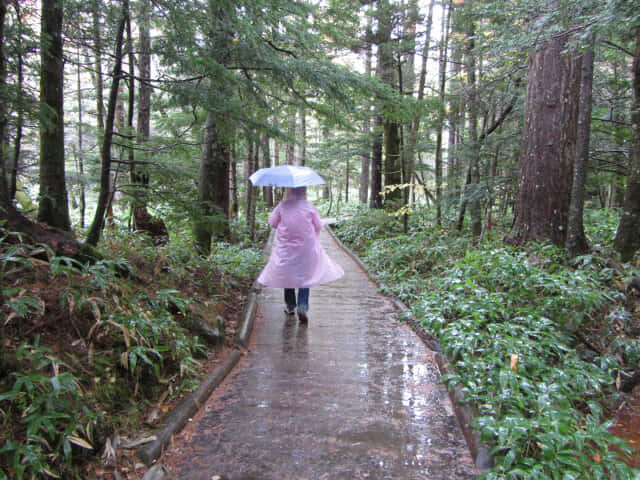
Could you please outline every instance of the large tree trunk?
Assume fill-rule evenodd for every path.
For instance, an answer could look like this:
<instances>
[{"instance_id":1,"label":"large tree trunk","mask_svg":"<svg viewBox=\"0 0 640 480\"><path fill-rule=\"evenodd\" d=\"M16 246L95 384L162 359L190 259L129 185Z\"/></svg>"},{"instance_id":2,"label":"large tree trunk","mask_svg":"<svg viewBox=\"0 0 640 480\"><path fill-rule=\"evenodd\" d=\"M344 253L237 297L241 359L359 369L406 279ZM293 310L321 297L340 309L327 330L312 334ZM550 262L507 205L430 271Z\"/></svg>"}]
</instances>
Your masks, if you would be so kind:
<instances>
[{"instance_id":1,"label":"large tree trunk","mask_svg":"<svg viewBox=\"0 0 640 480\"><path fill-rule=\"evenodd\" d=\"M574 171L567 229L566 248L569 256L573 257L585 253L590 249L584 232L583 219L586 170L588 162L589 154L592 101L592 88L594 61L594 52L592 48L588 48L583 54L582 63L582 75L581 82L576 161L574 167Z\"/></svg>"},{"instance_id":2,"label":"large tree trunk","mask_svg":"<svg viewBox=\"0 0 640 480\"><path fill-rule=\"evenodd\" d=\"M114 126L116 107L118 96L119 85L122 78L122 50L124 33L128 10L128 0L124 0L123 15L118 27L115 42L115 63L112 74L112 83L109 98L104 135L101 151L101 165L100 188L96 210L94 219L87 235L87 243L94 246L98 243L103 229L106 211L108 206L111 187L111 167L112 155L111 150L114 131Z\"/></svg>"},{"instance_id":3,"label":"large tree trunk","mask_svg":"<svg viewBox=\"0 0 640 480\"><path fill-rule=\"evenodd\" d=\"M68 206L68 198L65 179L63 87L63 43L62 36L63 14L63 0L42 0L41 43L40 109L40 200L37 220L65 230L71 230Z\"/></svg>"},{"instance_id":4,"label":"large tree trunk","mask_svg":"<svg viewBox=\"0 0 640 480\"><path fill-rule=\"evenodd\" d=\"M213 114L209 111L206 121L203 138L201 160L198 179L198 187L200 211L194 225L194 235L198 251L203 255L209 255L211 248L212 238L221 239L227 239L230 233L228 219L229 197L229 180L230 152L229 143L216 124Z\"/></svg>"},{"instance_id":5,"label":"large tree trunk","mask_svg":"<svg viewBox=\"0 0 640 480\"><path fill-rule=\"evenodd\" d=\"M550 240L559 247L565 246L576 141L579 100L579 79L581 67L580 57L566 54L567 35L556 35L548 44L530 56L524 119L524 127L520 158L520 176L515 227L518 242L523 243L530 240Z\"/></svg>"},{"instance_id":6,"label":"large tree trunk","mask_svg":"<svg viewBox=\"0 0 640 480\"><path fill-rule=\"evenodd\" d=\"M630 158L624 202L623 212L614 243L614 247L621 255L622 261L630 261L635 253L640 249L640 26L636 30L636 45L632 69L633 87L633 98L631 116Z\"/></svg>"}]
</instances>

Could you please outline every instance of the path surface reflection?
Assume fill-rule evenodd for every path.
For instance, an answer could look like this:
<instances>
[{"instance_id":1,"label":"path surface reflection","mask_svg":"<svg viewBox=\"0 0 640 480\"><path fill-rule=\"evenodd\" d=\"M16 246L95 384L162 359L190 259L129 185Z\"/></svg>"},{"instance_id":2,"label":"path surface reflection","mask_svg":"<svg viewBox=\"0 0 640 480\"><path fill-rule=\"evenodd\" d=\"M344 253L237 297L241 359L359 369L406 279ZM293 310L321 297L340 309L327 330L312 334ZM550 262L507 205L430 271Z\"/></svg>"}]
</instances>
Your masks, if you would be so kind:
<instances>
[{"instance_id":1,"label":"path surface reflection","mask_svg":"<svg viewBox=\"0 0 640 480\"><path fill-rule=\"evenodd\" d=\"M208 480L217 475L224 479L266 479L281 480L350 479L444 480L473 478L477 474L445 389L440 380L433 354L408 327L396 321L393 306L379 294L361 269L323 231L321 240L328 252L345 270L345 277L337 282L311 290L309 324L304 325L283 313L282 290L265 289L262 294L248 354L212 396L197 418L178 437L162 459L178 479Z\"/></svg>"}]
</instances>

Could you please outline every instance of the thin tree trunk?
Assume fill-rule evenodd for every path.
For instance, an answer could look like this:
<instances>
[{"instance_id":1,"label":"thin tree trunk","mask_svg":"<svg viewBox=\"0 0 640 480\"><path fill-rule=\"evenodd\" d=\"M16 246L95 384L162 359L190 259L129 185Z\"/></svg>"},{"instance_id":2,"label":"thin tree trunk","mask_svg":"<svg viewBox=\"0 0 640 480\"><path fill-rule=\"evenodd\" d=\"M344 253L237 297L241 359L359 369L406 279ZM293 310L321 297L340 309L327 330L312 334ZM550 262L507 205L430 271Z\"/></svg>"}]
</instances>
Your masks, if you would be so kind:
<instances>
[{"instance_id":1,"label":"thin tree trunk","mask_svg":"<svg viewBox=\"0 0 640 480\"><path fill-rule=\"evenodd\" d=\"M128 0L123 0L123 17L119 23L116 35L114 65L112 75L112 83L110 91L104 135L101 151L101 165L100 188L96 210L94 219L87 235L87 242L89 245L96 246L100 238L104 224L106 210L109 202L109 196L111 185L111 166L112 156L111 149L114 130L115 113L118 97L119 85L122 78L122 51L125 26L127 18L128 6Z\"/></svg>"},{"instance_id":2,"label":"thin tree trunk","mask_svg":"<svg viewBox=\"0 0 640 480\"><path fill-rule=\"evenodd\" d=\"M436 221L437 225L441 225L442 217L442 194L443 172L442 146L445 115L445 98L446 76L446 69L448 50L448 33L451 14L451 9L447 9L447 13L442 15L441 32L441 39L439 57L439 98L440 102L439 117L436 136L435 167L435 173Z\"/></svg>"},{"instance_id":3,"label":"thin tree trunk","mask_svg":"<svg viewBox=\"0 0 640 480\"><path fill-rule=\"evenodd\" d=\"M287 133L291 140L287 143L286 150L286 164L291 165L295 165L295 150L296 128L296 112L294 109L293 112L289 117L287 129Z\"/></svg>"},{"instance_id":4,"label":"thin tree trunk","mask_svg":"<svg viewBox=\"0 0 640 480\"><path fill-rule=\"evenodd\" d=\"M83 135L84 131L83 126L83 108L82 101L83 99L81 81L81 64L80 49L78 49L77 87L78 93L77 97L78 105L78 142L77 163L79 179L80 199L80 222L81 228L85 228L86 197L85 193L84 172L84 168Z\"/></svg>"},{"instance_id":5,"label":"thin tree trunk","mask_svg":"<svg viewBox=\"0 0 640 480\"><path fill-rule=\"evenodd\" d=\"M13 196L10 191L7 181L7 158L5 157L7 136L8 114L7 102L3 97L0 102L0 197L0 209L11 203ZM0 0L0 91L4 94L7 90L6 84L7 74L6 57L4 36L5 28L5 20L8 4L7 0Z\"/></svg>"},{"instance_id":6,"label":"thin tree trunk","mask_svg":"<svg viewBox=\"0 0 640 480\"><path fill-rule=\"evenodd\" d=\"M258 154L256 142L252 139L248 139L247 156L247 190L246 213L246 220L249 231L249 237L251 241L255 241L255 224L256 202L256 196L257 188L253 186L248 177L256 171L257 159Z\"/></svg>"},{"instance_id":7,"label":"thin tree trunk","mask_svg":"<svg viewBox=\"0 0 640 480\"><path fill-rule=\"evenodd\" d=\"M17 180L20 163L21 146L23 133L24 117L24 109L19 101L16 108L17 110L17 118L12 170L11 175L11 184L10 191L11 199L15 199L17 188ZM14 7L18 29L17 44L17 63L18 83L17 87L18 95L22 96L24 87L24 65L22 35L22 16L19 2L15 2Z\"/></svg>"},{"instance_id":8,"label":"thin tree trunk","mask_svg":"<svg viewBox=\"0 0 640 480\"><path fill-rule=\"evenodd\" d=\"M363 122L362 135L364 139L361 157L361 169L360 178L359 199L360 203L366 204L368 199L368 193L371 174L370 123L370 109L367 107L365 118ZM367 34L366 32L367 44L365 62L365 75L370 78L372 71L372 44L370 40L372 35L371 28L372 19L369 15L367 18Z\"/></svg>"},{"instance_id":9,"label":"thin tree trunk","mask_svg":"<svg viewBox=\"0 0 640 480\"><path fill-rule=\"evenodd\" d=\"M382 155L383 133L383 125L384 121L382 115L376 115L373 136L371 169L372 167L371 186L370 208L374 209L378 209L382 208L382 199L381 195L382 183Z\"/></svg>"},{"instance_id":10,"label":"thin tree trunk","mask_svg":"<svg viewBox=\"0 0 640 480\"><path fill-rule=\"evenodd\" d=\"M40 200L38 214L38 220L67 231L71 229L68 205L68 197L65 180L63 82L64 77L63 66L63 38L62 34L63 18L63 0L42 0L41 50L40 103L41 122L40 127Z\"/></svg>"},{"instance_id":11,"label":"thin tree trunk","mask_svg":"<svg viewBox=\"0 0 640 480\"><path fill-rule=\"evenodd\" d=\"M304 166L306 164L307 146L307 142L306 138L307 134L306 127L306 110L303 105L300 109L300 157L298 163L300 166Z\"/></svg>"},{"instance_id":12,"label":"thin tree trunk","mask_svg":"<svg viewBox=\"0 0 640 480\"><path fill-rule=\"evenodd\" d=\"M264 148L263 159L263 168L271 168L271 162L270 141L269 137L265 135L263 141ZM273 193L274 187L263 187L263 195L265 203L265 208L273 208L274 204Z\"/></svg>"},{"instance_id":13,"label":"thin tree trunk","mask_svg":"<svg viewBox=\"0 0 640 480\"><path fill-rule=\"evenodd\" d=\"M467 47L465 65L467 72L467 83L469 90L468 108L469 116L468 132L469 136L468 140L470 161L469 170L469 179L462 203L464 206L468 202L471 224L471 232L474 237L479 237L482 231L482 215L480 196L480 177L479 166L480 146L478 140L478 108L476 71L476 65L474 49L475 45L475 28L473 20L467 17ZM458 227L461 228L464 215L464 207L461 211ZM471 9L471 4L466 2L464 8Z\"/></svg>"},{"instance_id":14,"label":"thin tree trunk","mask_svg":"<svg viewBox=\"0 0 640 480\"><path fill-rule=\"evenodd\" d=\"M417 100L419 104L423 101L427 70L427 62L430 50L430 40L432 27L433 11L436 0L431 0L429 7L425 30L425 41L422 54L421 67L419 78L417 94ZM409 142L405 151L405 162L406 181L412 182L415 160L414 160L420 123L420 115L416 115L411 124L410 135ZM405 204L409 204L409 189L405 193Z\"/></svg>"},{"instance_id":15,"label":"thin tree trunk","mask_svg":"<svg viewBox=\"0 0 640 480\"><path fill-rule=\"evenodd\" d=\"M640 27L636 27L636 43L632 71L632 80L633 98L631 112L630 158L624 202L623 212L614 242L614 247L621 255L622 261L630 261L640 248Z\"/></svg>"},{"instance_id":16,"label":"thin tree trunk","mask_svg":"<svg viewBox=\"0 0 640 480\"><path fill-rule=\"evenodd\" d=\"M103 135L104 131L104 119L105 115L104 108L104 103L103 90L104 88L102 66L102 37L100 19L100 0L93 0L93 32L94 40L95 62L95 73L93 77L96 94L96 113L99 135Z\"/></svg>"},{"instance_id":17,"label":"thin tree trunk","mask_svg":"<svg viewBox=\"0 0 640 480\"><path fill-rule=\"evenodd\" d=\"M592 48L588 48L583 54L582 65L582 72L578 126L577 150L574 171L567 227L566 249L571 258L587 252L589 247L584 230L583 219L586 173L589 155L592 100L592 87L594 67L594 52Z\"/></svg>"}]
</instances>

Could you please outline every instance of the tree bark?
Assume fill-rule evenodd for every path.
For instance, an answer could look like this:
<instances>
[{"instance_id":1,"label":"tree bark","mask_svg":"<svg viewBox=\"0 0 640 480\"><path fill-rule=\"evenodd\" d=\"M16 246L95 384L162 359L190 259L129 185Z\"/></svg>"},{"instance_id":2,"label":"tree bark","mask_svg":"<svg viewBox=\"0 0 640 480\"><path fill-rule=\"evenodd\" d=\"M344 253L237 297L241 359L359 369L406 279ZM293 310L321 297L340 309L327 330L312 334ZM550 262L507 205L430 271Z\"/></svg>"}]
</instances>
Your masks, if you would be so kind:
<instances>
[{"instance_id":1,"label":"tree bark","mask_svg":"<svg viewBox=\"0 0 640 480\"><path fill-rule=\"evenodd\" d=\"M127 20L128 4L128 0L124 0L123 5L123 15L118 26L115 42L115 52L114 63L106 120L104 135L101 151L101 165L100 188L96 210L94 219L87 235L87 243L91 245L96 246L100 238L104 224L106 210L109 202L111 165L112 157L111 149L114 130L115 113L118 96L119 85L122 78L122 51L125 26Z\"/></svg>"},{"instance_id":2,"label":"tree bark","mask_svg":"<svg viewBox=\"0 0 640 480\"><path fill-rule=\"evenodd\" d=\"M7 136L8 108L7 109L8 100L5 96L7 91L6 85L7 71L5 51L4 30L8 0L0 0L0 93L3 97L0 97L0 194L1 208L10 203L11 196L7 182L7 175L8 171L7 164L7 159L5 155L7 148L6 140Z\"/></svg>"},{"instance_id":3,"label":"tree bark","mask_svg":"<svg viewBox=\"0 0 640 480\"><path fill-rule=\"evenodd\" d=\"M592 48L588 48L584 52L582 60L582 71L578 125L577 149L568 218L566 247L569 257L573 258L588 251L589 247L584 231L583 219L586 170L588 162L589 154L592 101L592 89L594 62L594 52Z\"/></svg>"},{"instance_id":4,"label":"tree bark","mask_svg":"<svg viewBox=\"0 0 640 480\"><path fill-rule=\"evenodd\" d=\"M530 56L525 107L524 124L520 158L519 192L515 222L516 238L519 243L548 239L561 248L565 245L576 144L579 98L580 57L566 53L567 34L557 35L539 50Z\"/></svg>"},{"instance_id":5,"label":"tree bark","mask_svg":"<svg viewBox=\"0 0 640 480\"><path fill-rule=\"evenodd\" d=\"M139 52L138 60L140 81L138 95L137 141L140 146L144 147L150 136L151 97L152 89L150 82L151 72L151 44L149 26L149 18L150 4L149 0L144 0L140 3L139 36ZM141 147L137 156L142 158L142 163L131 157L131 181L134 186L133 201L133 209L135 229L149 234L155 238L164 238L169 234L163 219L151 215L148 210L148 194L150 179L150 170L148 164L148 155ZM130 79L133 83L133 74ZM133 57L130 64L133 65ZM132 102L129 106L132 110Z\"/></svg>"},{"instance_id":6,"label":"tree bark","mask_svg":"<svg viewBox=\"0 0 640 480\"><path fill-rule=\"evenodd\" d=\"M640 248L640 27L636 27L636 43L632 71L632 82L633 96L631 117L630 159L625 194L623 212L618 228L614 244L615 249L620 253L622 261L630 261Z\"/></svg>"},{"instance_id":7,"label":"tree bark","mask_svg":"<svg viewBox=\"0 0 640 480\"><path fill-rule=\"evenodd\" d=\"M383 207L381 194L382 184L382 163L383 125L384 121L381 115L377 115L375 119L375 125L374 125L371 166L372 171L371 176L371 185L370 208L375 209L379 209Z\"/></svg>"},{"instance_id":8,"label":"tree bark","mask_svg":"<svg viewBox=\"0 0 640 480\"><path fill-rule=\"evenodd\" d=\"M271 168L271 162L270 141L269 137L265 135L263 139L263 168ZM265 203L265 207L271 209L274 205L273 193L274 187L263 187L263 195Z\"/></svg>"},{"instance_id":9,"label":"tree bark","mask_svg":"<svg viewBox=\"0 0 640 480\"><path fill-rule=\"evenodd\" d=\"M253 139L248 139L247 144L247 187L246 216L245 214L248 230L249 228L249 237L251 241L255 241L255 225L256 199L257 187L254 187L248 177L256 171L258 151L257 152L258 147L256 143Z\"/></svg>"},{"instance_id":10,"label":"tree bark","mask_svg":"<svg viewBox=\"0 0 640 480\"><path fill-rule=\"evenodd\" d=\"M292 106L292 111L289 117L288 122L287 129L287 133L290 139L286 146L286 163L289 165L295 165L295 150L296 128L296 111Z\"/></svg>"},{"instance_id":11,"label":"tree bark","mask_svg":"<svg viewBox=\"0 0 640 480\"><path fill-rule=\"evenodd\" d=\"M67 231L71 229L68 205L68 197L65 179L63 86L64 77L63 66L63 41L62 36L63 14L63 0L42 0L41 40L40 112L40 198L38 214L38 220Z\"/></svg>"},{"instance_id":12,"label":"tree bark","mask_svg":"<svg viewBox=\"0 0 640 480\"><path fill-rule=\"evenodd\" d=\"M443 169L442 146L445 115L445 98L446 76L446 70L448 51L448 33L451 14L451 9L447 8L447 13L442 15L441 32L441 39L439 57L439 72L438 76L439 82L439 98L440 102L438 116L438 123L436 135L435 168L435 192L436 214L436 221L437 225L441 225L442 221L442 195Z\"/></svg>"},{"instance_id":13,"label":"tree bark","mask_svg":"<svg viewBox=\"0 0 640 480\"><path fill-rule=\"evenodd\" d=\"M474 50L475 46L475 25L468 11L471 7L471 1L463 5L465 19L466 35L465 67L467 75L467 86L469 90L467 104L467 109L469 113L468 132L468 150L469 166L468 181L464 190L458 222L458 230L462 228L466 207L468 203L471 223L471 232L474 237L480 236L482 229L479 162L480 158L480 145L478 139L478 109L476 63Z\"/></svg>"},{"instance_id":14,"label":"tree bark","mask_svg":"<svg viewBox=\"0 0 640 480\"><path fill-rule=\"evenodd\" d=\"M198 196L200 211L194 223L194 235L197 248L200 254L206 255L210 254L212 238L219 239L226 239L229 235L228 211L229 207L229 181L230 151L229 144L216 122L213 113L209 112L207 116L202 143L201 161L198 178Z\"/></svg>"},{"instance_id":15,"label":"tree bark","mask_svg":"<svg viewBox=\"0 0 640 480\"><path fill-rule=\"evenodd\" d=\"M364 139L364 146L361 156L361 167L359 193L359 199L360 203L366 204L368 199L368 194L371 175L370 123L370 110L368 105L362 127L362 135ZM371 76L372 70L372 45L370 40L371 36L371 17L367 16L367 44L365 60L365 74L367 77Z\"/></svg>"}]
</instances>

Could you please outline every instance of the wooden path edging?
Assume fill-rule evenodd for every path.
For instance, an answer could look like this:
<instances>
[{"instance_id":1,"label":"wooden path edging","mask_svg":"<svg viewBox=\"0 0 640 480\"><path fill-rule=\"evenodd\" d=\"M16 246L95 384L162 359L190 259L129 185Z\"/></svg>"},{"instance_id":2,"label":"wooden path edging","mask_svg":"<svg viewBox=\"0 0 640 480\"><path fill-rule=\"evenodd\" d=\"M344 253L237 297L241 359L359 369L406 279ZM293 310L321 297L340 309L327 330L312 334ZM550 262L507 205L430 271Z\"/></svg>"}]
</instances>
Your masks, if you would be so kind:
<instances>
[{"instance_id":1,"label":"wooden path edging","mask_svg":"<svg viewBox=\"0 0 640 480\"><path fill-rule=\"evenodd\" d=\"M471 405L463 402L464 396L460 388L447 386L457 419L462 429L465 439L474 459L476 467L486 472L493 467L494 461L490 448L481 440L479 432L474 430L475 419L478 415L476 409ZM455 371L441 351L441 347L437 339L433 337L426 332L417 330L419 322L404 303L398 299L389 295L386 295L396 308L405 315L410 317L413 329L428 347L435 352L435 358L441 374L453 374ZM373 282L380 288L390 291L386 286L376 278L358 256L339 239L331 227L331 223L327 223L327 230L336 242L362 269L369 278Z\"/></svg>"},{"instance_id":2,"label":"wooden path edging","mask_svg":"<svg viewBox=\"0 0 640 480\"><path fill-rule=\"evenodd\" d=\"M257 298L261 290L260 284L254 281L245 305L236 337L234 341L236 346L227 357L200 385L197 390L184 398L180 402L174 409L165 415L159 426L152 435L155 439L135 452L138 457L147 467L152 465L160 456L171 440L172 436L181 431L188 422L207 400L211 394L238 362L242 356L242 350L247 348L250 335L253 327L257 305ZM272 230L264 251L265 258L269 256L274 236Z\"/></svg>"}]
</instances>

